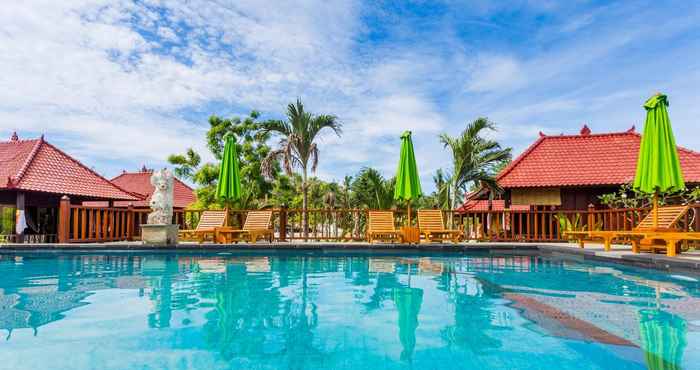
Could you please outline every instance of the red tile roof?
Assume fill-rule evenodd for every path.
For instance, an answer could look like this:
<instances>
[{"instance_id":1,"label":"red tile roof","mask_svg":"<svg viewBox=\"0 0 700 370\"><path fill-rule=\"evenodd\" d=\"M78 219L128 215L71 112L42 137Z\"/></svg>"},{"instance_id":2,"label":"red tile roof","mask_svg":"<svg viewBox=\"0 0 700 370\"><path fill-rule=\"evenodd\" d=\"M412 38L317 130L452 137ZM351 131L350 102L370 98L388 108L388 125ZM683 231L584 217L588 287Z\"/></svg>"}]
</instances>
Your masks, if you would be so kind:
<instances>
[{"instance_id":1,"label":"red tile roof","mask_svg":"<svg viewBox=\"0 0 700 370\"><path fill-rule=\"evenodd\" d=\"M150 181L152 171L145 170L140 172L131 173L125 172L111 180L116 185L129 191L143 196L144 200L133 202L133 206L138 207L148 207L151 196L154 190L154 188ZM174 208L185 208L196 201L196 197L192 188L191 188L181 181L175 178L174 185ZM120 204L125 202L116 202L115 206L126 206L129 204Z\"/></svg>"},{"instance_id":2,"label":"red tile roof","mask_svg":"<svg viewBox=\"0 0 700 370\"><path fill-rule=\"evenodd\" d=\"M619 185L631 182L634 178L641 137L633 128L625 132L597 134L591 134L589 129L585 125L580 135L547 136L540 133L540 138L526 150L498 175L497 179L500 185L505 188ZM689 183L700 183L700 153L679 147L678 150L685 181Z\"/></svg>"},{"instance_id":3,"label":"red tile roof","mask_svg":"<svg viewBox=\"0 0 700 370\"><path fill-rule=\"evenodd\" d=\"M9 142L0 142L0 189L11 189L73 195L98 199L127 200L138 200L139 198L115 185L78 161L44 140L43 137L31 140L20 140L14 135Z\"/></svg>"},{"instance_id":4,"label":"red tile roof","mask_svg":"<svg viewBox=\"0 0 700 370\"><path fill-rule=\"evenodd\" d=\"M473 212L488 211L488 200L467 199L464 204L455 210L455 212L460 213L464 213L468 211ZM505 208L505 200L492 200L492 211L503 211ZM527 205L511 205L510 211L528 211L531 207Z\"/></svg>"}]
</instances>

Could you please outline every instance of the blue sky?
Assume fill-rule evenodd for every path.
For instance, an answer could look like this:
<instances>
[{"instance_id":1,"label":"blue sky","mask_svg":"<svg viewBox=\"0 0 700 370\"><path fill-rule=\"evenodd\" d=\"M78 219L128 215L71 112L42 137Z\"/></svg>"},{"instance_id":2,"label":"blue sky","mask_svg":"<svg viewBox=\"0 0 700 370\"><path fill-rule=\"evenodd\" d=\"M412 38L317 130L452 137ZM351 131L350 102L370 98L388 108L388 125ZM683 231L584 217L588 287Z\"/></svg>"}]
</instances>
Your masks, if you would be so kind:
<instances>
[{"instance_id":1,"label":"blue sky","mask_svg":"<svg viewBox=\"0 0 700 370\"><path fill-rule=\"evenodd\" d=\"M700 2L692 1L414 1L228 1L170 1L34 0L4 5L0 21L0 133L8 138L14 129L24 138L45 134L46 138L108 177L146 165L153 167L164 166L167 155L193 147L205 153L203 138L209 114L228 116L246 114L253 109L263 112L263 118L280 118L287 104L299 96L313 112L336 114L344 124L345 133L341 139L328 135L321 138L321 161L317 175L329 181L371 165L391 177L398 159L400 132L412 129L424 187L432 190L431 177L436 169L449 166L449 157L436 138L441 133L457 134L467 122L483 115L497 123L499 130L492 135L518 154L542 132L547 134L576 133L585 122L594 132L623 131L634 125L641 131L644 117L642 102L657 90L669 94L671 117L679 144L700 151L700 137L696 129L700 115Z\"/></svg>"}]
</instances>

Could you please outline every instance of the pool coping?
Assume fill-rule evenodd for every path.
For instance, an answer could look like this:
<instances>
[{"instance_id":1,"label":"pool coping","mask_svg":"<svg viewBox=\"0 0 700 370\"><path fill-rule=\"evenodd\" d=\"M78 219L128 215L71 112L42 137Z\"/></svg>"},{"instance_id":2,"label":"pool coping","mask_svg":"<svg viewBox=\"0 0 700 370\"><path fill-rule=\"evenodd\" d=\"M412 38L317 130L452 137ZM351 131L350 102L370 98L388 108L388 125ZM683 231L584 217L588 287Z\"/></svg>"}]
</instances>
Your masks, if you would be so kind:
<instances>
[{"instance_id":1,"label":"pool coping","mask_svg":"<svg viewBox=\"0 0 700 370\"><path fill-rule=\"evenodd\" d=\"M457 254L468 253L491 254L540 254L577 261L584 260L621 264L664 271L690 273L700 276L700 259L679 258L656 254L643 253L639 254L623 251L612 253L594 249L580 249L564 243L463 243L457 244L430 243L414 245L402 244L336 243L313 242L309 243L286 242L251 244L244 243L236 244L215 244L211 243L158 246L131 242L125 243L60 244L0 244L0 253L87 253L94 252L127 253L141 252L148 253L185 253L228 252L258 255L262 254L273 255L295 253L326 256L348 254L392 255L405 254L419 255L424 254Z\"/></svg>"}]
</instances>

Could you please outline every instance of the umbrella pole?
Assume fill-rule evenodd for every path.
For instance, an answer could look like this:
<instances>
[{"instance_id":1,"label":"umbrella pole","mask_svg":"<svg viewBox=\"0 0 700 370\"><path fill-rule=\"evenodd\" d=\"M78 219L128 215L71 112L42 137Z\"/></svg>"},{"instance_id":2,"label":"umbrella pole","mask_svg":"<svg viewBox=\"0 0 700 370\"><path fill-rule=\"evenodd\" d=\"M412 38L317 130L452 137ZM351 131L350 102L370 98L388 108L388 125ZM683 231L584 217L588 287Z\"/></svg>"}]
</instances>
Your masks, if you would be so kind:
<instances>
[{"instance_id":1,"label":"umbrella pole","mask_svg":"<svg viewBox=\"0 0 700 370\"><path fill-rule=\"evenodd\" d=\"M657 190L654 194L653 203L653 227L655 232L658 227L658 192Z\"/></svg>"},{"instance_id":2,"label":"umbrella pole","mask_svg":"<svg viewBox=\"0 0 700 370\"><path fill-rule=\"evenodd\" d=\"M411 225L411 201L409 198L408 202L407 215L407 226L410 227Z\"/></svg>"}]
</instances>

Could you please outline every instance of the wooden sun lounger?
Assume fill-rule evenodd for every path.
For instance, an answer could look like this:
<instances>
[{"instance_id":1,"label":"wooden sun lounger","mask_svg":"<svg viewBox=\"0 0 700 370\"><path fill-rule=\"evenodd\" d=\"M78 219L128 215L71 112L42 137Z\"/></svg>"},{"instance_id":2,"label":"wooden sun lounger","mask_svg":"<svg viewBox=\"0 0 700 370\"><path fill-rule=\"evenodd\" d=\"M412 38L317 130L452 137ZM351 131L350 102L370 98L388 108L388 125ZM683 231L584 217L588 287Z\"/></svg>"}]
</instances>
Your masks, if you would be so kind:
<instances>
[{"instance_id":1,"label":"wooden sun lounger","mask_svg":"<svg viewBox=\"0 0 700 370\"><path fill-rule=\"evenodd\" d=\"M394 215L392 211L370 211L368 217L368 227L367 234L368 242L372 243L376 240L380 240L392 242L400 241L400 234L396 229L394 222Z\"/></svg>"},{"instance_id":2,"label":"wooden sun lounger","mask_svg":"<svg viewBox=\"0 0 700 370\"><path fill-rule=\"evenodd\" d=\"M629 240L632 244L633 252L638 253L642 248L641 241L645 239L652 241L659 240L666 242L664 246L650 246L649 250L666 249L667 256L675 256L677 248L678 242L686 240L700 240L700 233L686 232L679 231L673 227L687 211L688 213L688 206L669 206L658 208L658 224L654 228L654 214L652 210L632 231L588 231L564 232L565 236L571 236L577 239L579 246L583 249L586 239L602 239L605 251L610 251L612 242L618 239L624 239Z\"/></svg>"},{"instance_id":3,"label":"wooden sun lounger","mask_svg":"<svg viewBox=\"0 0 700 370\"><path fill-rule=\"evenodd\" d=\"M440 241L449 240L457 244L464 236L463 232L459 230L454 230L446 229L444 226L443 214L441 210L418 210L418 223L421 235L424 235L426 240L431 241Z\"/></svg>"},{"instance_id":4,"label":"wooden sun lounger","mask_svg":"<svg viewBox=\"0 0 700 370\"><path fill-rule=\"evenodd\" d=\"M196 228L192 230L180 230L178 233L178 237L182 240L195 240L201 243L206 240L210 240L213 241L215 236L215 229L226 225L228 211L224 210L207 210L202 212Z\"/></svg>"},{"instance_id":5,"label":"wooden sun lounger","mask_svg":"<svg viewBox=\"0 0 700 370\"><path fill-rule=\"evenodd\" d=\"M237 243L241 241L246 241L252 243L256 243L261 237L267 240L271 243L273 238L274 232L270 226L272 218L272 211L249 211L242 229L237 229L226 227L216 228L216 233L215 240L219 243Z\"/></svg>"}]
</instances>

